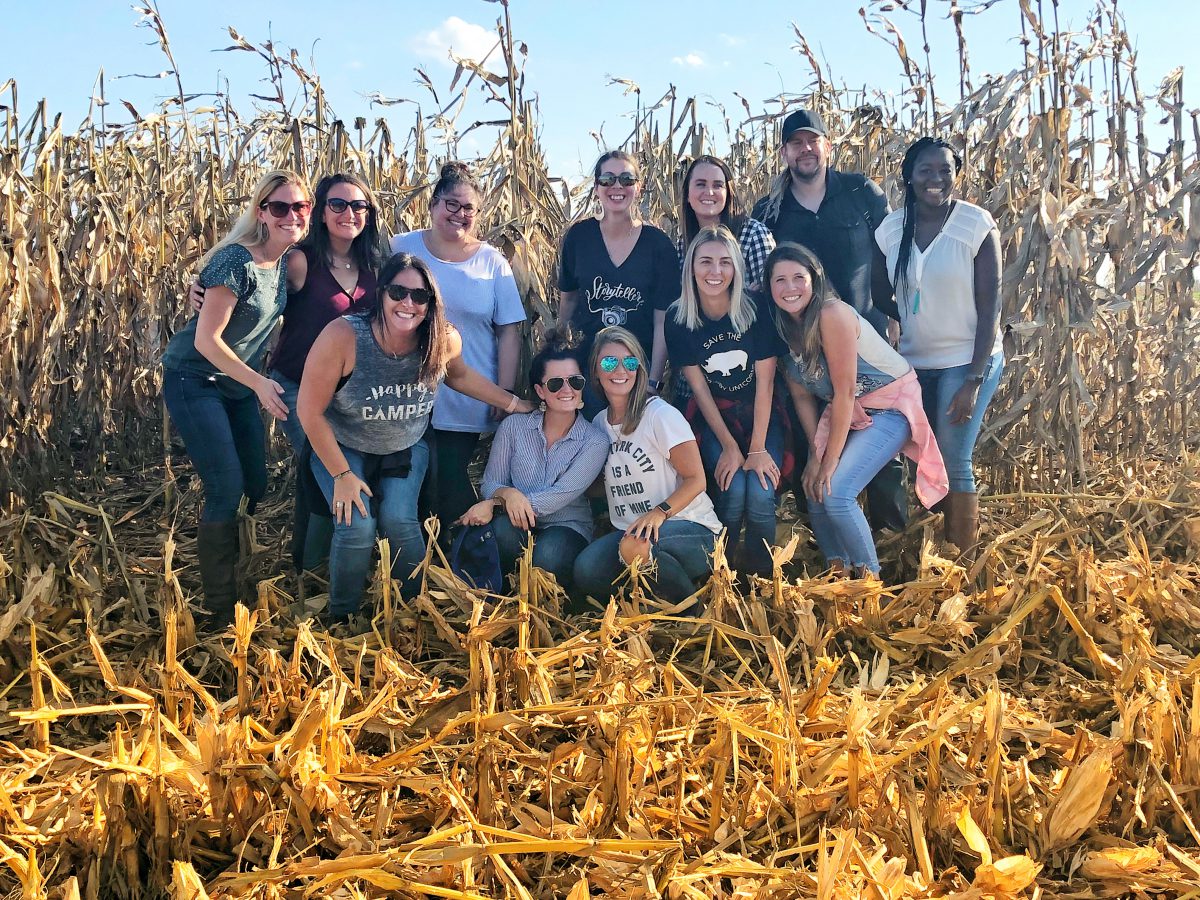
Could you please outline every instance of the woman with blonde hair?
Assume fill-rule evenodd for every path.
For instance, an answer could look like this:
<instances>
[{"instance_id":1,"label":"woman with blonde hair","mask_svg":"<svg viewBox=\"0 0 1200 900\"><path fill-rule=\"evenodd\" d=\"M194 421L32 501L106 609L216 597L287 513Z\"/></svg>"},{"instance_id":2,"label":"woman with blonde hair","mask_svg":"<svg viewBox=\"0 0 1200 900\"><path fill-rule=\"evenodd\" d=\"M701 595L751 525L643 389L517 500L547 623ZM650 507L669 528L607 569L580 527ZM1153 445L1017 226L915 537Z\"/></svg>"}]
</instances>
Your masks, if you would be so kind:
<instances>
[{"instance_id":1,"label":"woman with blonde hair","mask_svg":"<svg viewBox=\"0 0 1200 900\"><path fill-rule=\"evenodd\" d=\"M743 287L740 251L732 232L723 226L702 229L688 248L682 297L669 310L666 333L672 364L685 376L692 395L684 414L695 432L718 517L728 530L731 550L739 547L744 525L745 547L738 564L753 574L766 575L773 569L769 547L774 544L776 527L776 495L781 479L790 473L790 457L786 455L786 418L782 405L775 405L774 386L780 343L771 316L761 313Z\"/></svg>"},{"instance_id":2,"label":"woman with blonde hair","mask_svg":"<svg viewBox=\"0 0 1200 900\"><path fill-rule=\"evenodd\" d=\"M305 182L294 172L278 170L263 176L252 193L249 204L228 235L201 259L200 283L206 290L206 301L196 317L171 339L163 357L163 393L167 408L204 485L204 501L197 541L197 554L206 606L218 626L231 621L237 597L236 568L239 552L236 517L243 495L252 509L265 493L267 482L264 426L259 414L259 405L281 421L288 417L281 384L260 372L269 337L287 302L287 269L285 254L307 231L313 199Z\"/></svg>"},{"instance_id":3,"label":"woman with blonde hair","mask_svg":"<svg viewBox=\"0 0 1200 900\"><path fill-rule=\"evenodd\" d=\"M697 580L711 573L711 554L722 525L705 490L705 474L695 437L682 414L667 402L649 394L645 351L632 333L618 325L603 329L596 335L588 368L608 405L593 420L610 439L604 477L610 519L616 531L591 543L574 561L575 594L607 601L625 566L635 560L655 562L652 570L655 595L676 605L695 592Z\"/></svg>"}]
</instances>

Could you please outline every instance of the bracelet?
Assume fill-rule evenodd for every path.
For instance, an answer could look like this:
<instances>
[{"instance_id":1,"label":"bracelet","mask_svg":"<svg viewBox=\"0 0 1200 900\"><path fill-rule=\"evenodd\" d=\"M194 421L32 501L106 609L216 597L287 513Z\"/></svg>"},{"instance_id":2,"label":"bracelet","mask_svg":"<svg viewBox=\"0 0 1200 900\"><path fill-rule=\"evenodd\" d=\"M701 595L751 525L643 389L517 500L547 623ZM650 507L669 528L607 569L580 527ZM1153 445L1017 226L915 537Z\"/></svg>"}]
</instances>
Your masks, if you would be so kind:
<instances>
[{"instance_id":1,"label":"bracelet","mask_svg":"<svg viewBox=\"0 0 1200 900\"><path fill-rule=\"evenodd\" d=\"M506 409L506 413L513 413L518 405L520 398L514 393L512 393L510 401Z\"/></svg>"},{"instance_id":2,"label":"bracelet","mask_svg":"<svg viewBox=\"0 0 1200 900\"><path fill-rule=\"evenodd\" d=\"M765 454L770 451L765 450L748 451L747 456L751 455L760 454Z\"/></svg>"},{"instance_id":3,"label":"bracelet","mask_svg":"<svg viewBox=\"0 0 1200 900\"><path fill-rule=\"evenodd\" d=\"M649 388L654 391L658 391L662 386L663 382L662 380L648 379L647 383Z\"/></svg>"},{"instance_id":4,"label":"bracelet","mask_svg":"<svg viewBox=\"0 0 1200 900\"><path fill-rule=\"evenodd\" d=\"M337 482L336 481L348 475L352 474L352 469L348 468L342 472L338 474L333 476L333 481Z\"/></svg>"}]
</instances>

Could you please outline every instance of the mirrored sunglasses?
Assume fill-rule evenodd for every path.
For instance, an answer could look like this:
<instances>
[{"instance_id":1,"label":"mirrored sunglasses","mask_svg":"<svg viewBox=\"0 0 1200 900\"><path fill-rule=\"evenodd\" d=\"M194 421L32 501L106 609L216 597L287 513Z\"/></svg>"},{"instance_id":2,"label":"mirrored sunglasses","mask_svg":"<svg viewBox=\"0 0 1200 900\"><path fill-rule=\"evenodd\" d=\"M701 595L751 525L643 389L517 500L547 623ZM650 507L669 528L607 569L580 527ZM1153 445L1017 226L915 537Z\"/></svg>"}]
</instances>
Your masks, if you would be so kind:
<instances>
[{"instance_id":1,"label":"mirrored sunglasses","mask_svg":"<svg viewBox=\"0 0 1200 900\"><path fill-rule=\"evenodd\" d=\"M622 186L629 187L637 183L639 179L637 175L629 172L623 172L618 174L614 173L603 173L596 178L596 183L602 187L610 187L618 183Z\"/></svg>"},{"instance_id":2,"label":"mirrored sunglasses","mask_svg":"<svg viewBox=\"0 0 1200 900\"><path fill-rule=\"evenodd\" d=\"M615 356L605 356L600 359L599 364L602 371L609 373L615 372L619 364L622 365L627 372L636 372L639 367L639 361L637 357L633 356L626 356L622 359Z\"/></svg>"}]
</instances>

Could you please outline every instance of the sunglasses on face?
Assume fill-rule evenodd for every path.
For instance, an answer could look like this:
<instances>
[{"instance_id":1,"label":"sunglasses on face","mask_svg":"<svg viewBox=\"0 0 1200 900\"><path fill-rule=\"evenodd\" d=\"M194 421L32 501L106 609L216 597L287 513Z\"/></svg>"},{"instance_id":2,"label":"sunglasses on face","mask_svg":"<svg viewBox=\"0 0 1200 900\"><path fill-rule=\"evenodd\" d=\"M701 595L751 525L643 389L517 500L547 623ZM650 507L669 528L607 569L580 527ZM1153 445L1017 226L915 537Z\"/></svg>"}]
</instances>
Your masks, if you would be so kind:
<instances>
[{"instance_id":1,"label":"sunglasses on face","mask_svg":"<svg viewBox=\"0 0 1200 900\"><path fill-rule=\"evenodd\" d=\"M564 384L568 385L571 389L577 392L582 391L586 383L585 377L579 374L563 377L551 377L543 382L544 387L551 393L556 393L562 389Z\"/></svg>"},{"instance_id":2,"label":"sunglasses on face","mask_svg":"<svg viewBox=\"0 0 1200 900\"><path fill-rule=\"evenodd\" d=\"M600 359L599 364L600 368L603 372L610 373L615 372L619 365L623 365L624 369L628 372L632 373L637 371L639 367L639 361L637 357L633 356L626 356L622 359L615 356L605 356Z\"/></svg>"},{"instance_id":3,"label":"sunglasses on face","mask_svg":"<svg viewBox=\"0 0 1200 900\"><path fill-rule=\"evenodd\" d=\"M327 198L325 207L337 214L345 212L348 208L357 214L367 212L370 208L370 202L363 199L359 199L348 201L342 198Z\"/></svg>"},{"instance_id":4,"label":"sunglasses on face","mask_svg":"<svg viewBox=\"0 0 1200 900\"><path fill-rule=\"evenodd\" d=\"M413 304L424 306L430 303L433 295L431 290L423 288L411 288L397 284L388 284L385 289L387 296L396 302L400 302L410 297Z\"/></svg>"},{"instance_id":5,"label":"sunglasses on face","mask_svg":"<svg viewBox=\"0 0 1200 900\"><path fill-rule=\"evenodd\" d=\"M596 183L602 187L610 187L618 183L622 186L629 187L637 183L639 179L637 175L629 172L623 172L618 174L612 173L603 173L596 178Z\"/></svg>"},{"instance_id":6,"label":"sunglasses on face","mask_svg":"<svg viewBox=\"0 0 1200 900\"><path fill-rule=\"evenodd\" d=\"M476 216L479 210L473 205L469 204L463 204L452 198L445 197L441 198L446 210L450 213L459 213L468 218Z\"/></svg>"},{"instance_id":7,"label":"sunglasses on face","mask_svg":"<svg viewBox=\"0 0 1200 900\"><path fill-rule=\"evenodd\" d=\"M263 201L260 205L260 209L266 209L272 217L279 219L284 218L289 212L293 212L302 217L306 217L312 209L312 203L308 201L297 201L289 204L283 201Z\"/></svg>"}]
</instances>

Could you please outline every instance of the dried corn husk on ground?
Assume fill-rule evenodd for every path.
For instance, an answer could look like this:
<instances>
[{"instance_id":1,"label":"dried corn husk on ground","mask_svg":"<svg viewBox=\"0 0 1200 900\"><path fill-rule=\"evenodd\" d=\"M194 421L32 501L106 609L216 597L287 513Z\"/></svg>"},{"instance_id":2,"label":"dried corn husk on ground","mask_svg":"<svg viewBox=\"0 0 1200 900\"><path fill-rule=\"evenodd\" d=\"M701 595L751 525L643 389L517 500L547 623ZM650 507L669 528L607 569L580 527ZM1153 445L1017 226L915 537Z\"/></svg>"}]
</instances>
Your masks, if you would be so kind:
<instances>
[{"instance_id":1,"label":"dried corn husk on ground","mask_svg":"<svg viewBox=\"0 0 1200 900\"><path fill-rule=\"evenodd\" d=\"M160 524L180 517L114 485L104 507L59 495L0 523L1 583L19 614L0 617L5 715L0 721L0 888L33 897L591 897L996 897L1181 896L1200 889L1200 748L1199 572L1180 524L1198 512L1196 472L1182 465L1134 479L1124 470L1072 497L995 497L986 506L987 548L977 577L939 556L922 521L888 547L892 567L917 566L899 585L779 576L744 588L723 564L699 598L707 612L668 616L636 581L593 620L564 623L556 584L526 564L514 597L487 596L463 586L432 554L423 596L406 602L388 582L376 583L373 628L363 636L327 635L294 614L300 605L282 568L278 500L250 528L255 602L224 635L193 644L187 585L176 574L192 548L164 538ZM1135 533L1109 529L1133 519Z\"/></svg>"}]
</instances>

